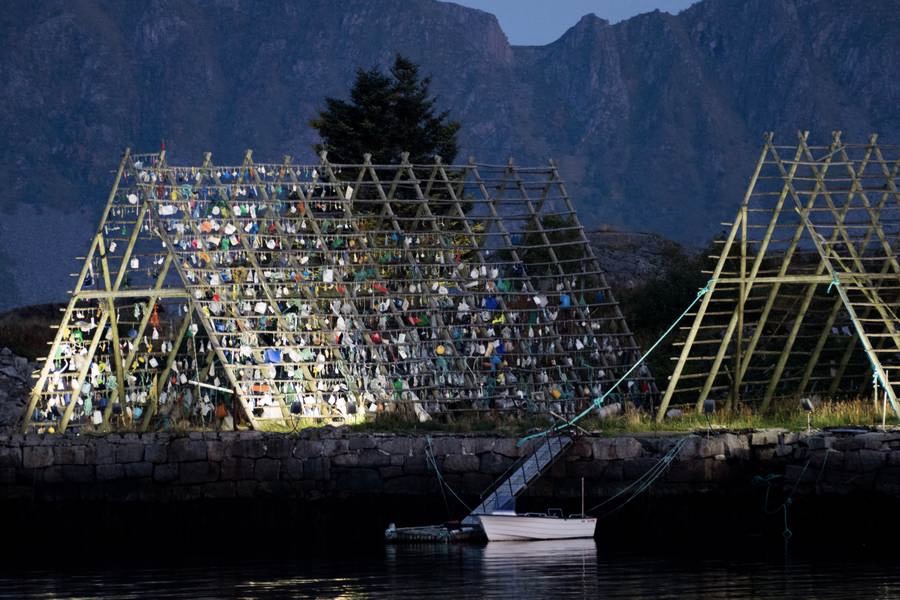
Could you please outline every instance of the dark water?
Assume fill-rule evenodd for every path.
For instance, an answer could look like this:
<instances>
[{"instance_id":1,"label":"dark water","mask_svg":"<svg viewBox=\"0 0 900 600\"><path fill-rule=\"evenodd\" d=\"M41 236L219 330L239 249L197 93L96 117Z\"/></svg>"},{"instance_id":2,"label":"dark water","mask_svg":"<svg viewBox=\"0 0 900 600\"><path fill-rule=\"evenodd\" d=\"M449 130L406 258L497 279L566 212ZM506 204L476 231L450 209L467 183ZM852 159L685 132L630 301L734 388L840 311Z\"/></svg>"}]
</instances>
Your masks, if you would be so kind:
<instances>
[{"instance_id":1,"label":"dark water","mask_svg":"<svg viewBox=\"0 0 900 600\"><path fill-rule=\"evenodd\" d=\"M374 548L353 553L327 551L327 556L279 558L265 561L239 558L249 548L235 545L235 560L186 558L154 565L145 560L127 561L127 550L101 549L90 567L71 567L78 557L49 553L37 564L0 573L0 598L168 598L191 599L220 598L259 599L282 598L680 598L759 598L774 599L857 598L861 599L900 598L900 566L894 558L897 547L886 539L884 551L872 546L863 551L840 544L829 547L827 541L803 551L776 544L748 549L744 541L667 540L665 549L621 551L590 540L559 542L495 543L484 546L465 545Z\"/></svg>"}]
</instances>

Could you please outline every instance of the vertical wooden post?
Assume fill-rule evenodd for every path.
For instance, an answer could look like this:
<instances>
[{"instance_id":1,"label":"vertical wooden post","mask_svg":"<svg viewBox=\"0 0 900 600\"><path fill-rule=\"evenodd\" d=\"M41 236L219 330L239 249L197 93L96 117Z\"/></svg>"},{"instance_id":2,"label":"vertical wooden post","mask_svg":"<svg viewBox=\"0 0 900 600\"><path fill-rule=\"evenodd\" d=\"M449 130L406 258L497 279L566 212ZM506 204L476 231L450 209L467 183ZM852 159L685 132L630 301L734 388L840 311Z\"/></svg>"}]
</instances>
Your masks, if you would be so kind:
<instances>
[{"instance_id":1,"label":"vertical wooden post","mask_svg":"<svg viewBox=\"0 0 900 600\"><path fill-rule=\"evenodd\" d=\"M739 275L740 281L738 288L737 323L737 337L735 342L731 393L728 398L725 409L726 413L730 413L733 409L737 409L740 403L740 390L741 386L743 337L744 333L744 310L747 297L746 269L747 247L747 223L748 217L747 204L742 204Z\"/></svg>"},{"instance_id":2,"label":"vertical wooden post","mask_svg":"<svg viewBox=\"0 0 900 600\"><path fill-rule=\"evenodd\" d=\"M60 347L66 327L70 320L78 301L77 295L82 289L94 256L100 246L101 236L116 196L123 173L131 155L130 148L126 148L120 163L99 224L73 290L73 294L63 314L60 326L51 344L47 359L31 392L21 428L22 433L26 433L30 425L34 411L46 385L48 377L53 366L53 360Z\"/></svg>"},{"instance_id":3,"label":"vertical wooden post","mask_svg":"<svg viewBox=\"0 0 900 600\"><path fill-rule=\"evenodd\" d=\"M656 415L656 422L662 422L676 388L709 305L716 283L722 272L727 258L743 220L741 212L738 217L732 225L712 275L707 292L702 299L670 379ZM759 157L749 185L745 193L744 203L748 202L765 161L773 136L769 132L766 136L764 146ZM712 380L708 380L703 388L707 394L712 384ZM724 357L724 350L728 342L723 340L719 353ZM701 407L705 395L702 391L697 403ZM722 358L717 358L720 363Z\"/></svg>"},{"instance_id":4,"label":"vertical wooden post","mask_svg":"<svg viewBox=\"0 0 900 600\"><path fill-rule=\"evenodd\" d=\"M833 281L838 283L835 287L842 300L862 344L872 364L873 369L883 384L888 378L875 352L853 305L848 296L843 284L838 277L839 271L833 264L831 260L831 250L825 247L809 218L803 208L798 194L791 184L791 195L799 215L810 234L813 242ZM896 413L900 416L900 407L897 403L892 388L886 386L891 404ZM852 248L848 248L852 255L855 254ZM890 328L892 324L884 323ZM778 160L776 151L776 160Z\"/></svg>"},{"instance_id":5,"label":"vertical wooden post","mask_svg":"<svg viewBox=\"0 0 900 600\"><path fill-rule=\"evenodd\" d=\"M164 369L158 374L154 378L148 397L147 404L144 409L144 413L140 427L140 431L146 431L153 417L156 413L158 409L160 393L167 380L175 362L189 327L193 319L193 310L189 302L187 312L186 312L178 331L175 336L175 341L172 349L168 354Z\"/></svg>"}]
</instances>

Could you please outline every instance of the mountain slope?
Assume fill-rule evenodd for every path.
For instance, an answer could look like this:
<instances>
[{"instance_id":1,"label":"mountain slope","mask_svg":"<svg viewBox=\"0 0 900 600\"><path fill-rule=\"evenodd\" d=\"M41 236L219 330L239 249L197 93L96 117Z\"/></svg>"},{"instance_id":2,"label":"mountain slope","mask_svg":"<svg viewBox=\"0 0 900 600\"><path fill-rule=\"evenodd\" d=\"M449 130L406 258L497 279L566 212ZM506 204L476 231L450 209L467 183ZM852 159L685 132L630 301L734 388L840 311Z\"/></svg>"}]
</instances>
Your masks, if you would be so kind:
<instances>
[{"instance_id":1,"label":"mountain slope","mask_svg":"<svg viewBox=\"0 0 900 600\"><path fill-rule=\"evenodd\" d=\"M174 161L195 161L208 149L218 163L239 161L243 148L252 147L257 158L279 159L284 152L311 161L315 134L307 125L326 95L345 95L357 67L387 67L398 50L422 64L442 105L463 123L460 157L496 162L513 155L520 164L557 159L584 222L654 231L694 245L704 244L735 211L766 129L792 140L797 128L809 128L820 142L835 128L858 140L876 130L884 140L900 140L900 86L895 77L900 49L900 2L852 3L848 0L705 0L676 16L654 11L615 25L587 15L554 43L539 47L511 47L493 15L435 0L347 0L338 4L324 0L147 0L60 0L37 3L13 0L0 17L0 130L4 138L0 175L6 183L0 227L0 274L8 283L0 297L0 307L59 299L76 264L67 258L82 253L94 228L122 147L155 150L163 137Z\"/></svg>"}]
</instances>

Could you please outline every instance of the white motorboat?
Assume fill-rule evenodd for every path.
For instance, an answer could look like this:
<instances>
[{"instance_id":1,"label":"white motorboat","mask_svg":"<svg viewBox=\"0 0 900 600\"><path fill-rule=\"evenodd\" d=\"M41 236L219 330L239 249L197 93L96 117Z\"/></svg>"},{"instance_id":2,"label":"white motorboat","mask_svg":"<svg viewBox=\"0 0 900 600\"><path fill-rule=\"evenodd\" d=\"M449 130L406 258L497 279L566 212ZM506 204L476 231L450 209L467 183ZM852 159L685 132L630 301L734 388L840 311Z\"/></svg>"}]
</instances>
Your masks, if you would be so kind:
<instances>
[{"instance_id":1,"label":"white motorboat","mask_svg":"<svg viewBox=\"0 0 900 600\"><path fill-rule=\"evenodd\" d=\"M581 515L571 515L566 519L560 511L551 510L546 513L531 513L519 514L512 511L496 511L491 514L477 515L488 541L517 541L592 538L595 532L597 519Z\"/></svg>"}]
</instances>

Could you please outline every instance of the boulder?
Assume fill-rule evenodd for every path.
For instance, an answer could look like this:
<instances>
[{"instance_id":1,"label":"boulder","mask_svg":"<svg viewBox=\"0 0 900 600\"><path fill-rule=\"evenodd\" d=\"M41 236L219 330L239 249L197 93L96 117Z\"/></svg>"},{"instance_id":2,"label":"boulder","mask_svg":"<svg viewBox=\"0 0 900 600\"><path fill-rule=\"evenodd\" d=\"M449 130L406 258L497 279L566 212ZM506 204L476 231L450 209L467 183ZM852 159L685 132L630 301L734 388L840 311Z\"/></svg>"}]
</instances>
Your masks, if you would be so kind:
<instances>
[{"instance_id":1,"label":"boulder","mask_svg":"<svg viewBox=\"0 0 900 600\"><path fill-rule=\"evenodd\" d=\"M449 473L458 473L477 472L480 466L480 462L478 456L472 455L455 454L446 456L443 462L443 470Z\"/></svg>"},{"instance_id":2,"label":"boulder","mask_svg":"<svg viewBox=\"0 0 900 600\"><path fill-rule=\"evenodd\" d=\"M44 446L25 446L23 454L23 466L29 469L47 467L53 464L54 456L52 447Z\"/></svg>"},{"instance_id":3,"label":"boulder","mask_svg":"<svg viewBox=\"0 0 900 600\"><path fill-rule=\"evenodd\" d=\"M206 444L202 439L198 440L193 440L189 438L178 438L171 442L168 449L168 457L171 462L180 462L203 461L207 460L207 449Z\"/></svg>"},{"instance_id":4,"label":"boulder","mask_svg":"<svg viewBox=\"0 0 900 600\"><path fill-rule=\"evenodd\" d=\"M131 478L148 478L152 476L153 472L153 464L149 462L135 462L133 463L128 463L124 465L124 472L126 477Z\"/></svg>"},{"instance_id":5,"label":"boulder","mask_svg":"<svg viewBox=\"0 0 900 600\"><path fill-rule=\"evenodd\" d=\"M595 438L592 443L593 449L592 453L595 460L630 459L640 457L643 452L643 448L639 441L632 437Z\"/></svg>"},{"instance_id":6,"label":"boulder","mask_svg":"<svg viewBox=\"0 0 900 600\"><path fill-rule=\"evenodd\" d=\"M142 461L144 456L145 449L143 444L139 442L130 442L122 444L116 446L116 457L115 459L117 463L129 463Z\"/></svg>"},{"instance_id":7,"label":"boulder","mask_svg":"<svg viewBox=\"0 0 900 600\"><path fill-rule=\"evenodd\" d=\"M179 481L184 484L192 484L212 482L217 480L219 476L219 465L205 461L198 461L196 462L184 462L179 465Z\"/></svg>"},{"instance_id":8,"label":"boulder","mask_svg":"<svg viewBox=\"0 0 900 600\"><path fill-rule=\"evenodd\" d=\"M738 435L730 433L724 433L719 436L723 443L726 457L740 459L745 459L749 457L750 444L747 435Z\"/></svg>"},{"instance_id":9,"label":"boulder","mask_svg":"<svg viewBox=\"0 0 900 600\"><path fill-rule=\"evenodd\" d=\"M779 443L780 435L786 431L782 429L767 429L752 433L750 442L751 446L760 446L775 445Z\"/></svg>"},{"instance_id":10,"label":"boulder","mask_svg":"<svg viewBox=\"0 0 900 600\"><path fill-rule=\"evenodd\" d=\"M124 478L125 475L124 470L124 466L120 464L103 464L96 466L96 478L98 482L112 481Z\"/></svg>"},{"instance_id":11,"label":"boulder","mask_svg":"<svg viewBox=\"0 0 900 600\"><path fill-rule=\"evenodd\" d=\"M248 458L244 458L226 457L221 464L221 480L243 480L255 478L255 460Z\"/></svg>"},{"instance_id":12,"label":"boulder","mask_svg":"<svg viewBox=\"0 0 900 600\"><path fill-rule=\"evenodd\" d=\"M255 478L259 481L274 481L279 479L281 462L277 459L265 458L261 458L256 461L255 468Z\"/></svg>"},{"instance_id":13,"label":"boulder","mask_svg":"<svg viewBox=\"0 0 900 600\"><path fill-rule=\"evenodd\" d=\"M203 494L204 498L215 499L225 499L234 498L236 493L235 483L230 481L219 481L209 483L203 486Z\"/></svg>"}]
</instances>

